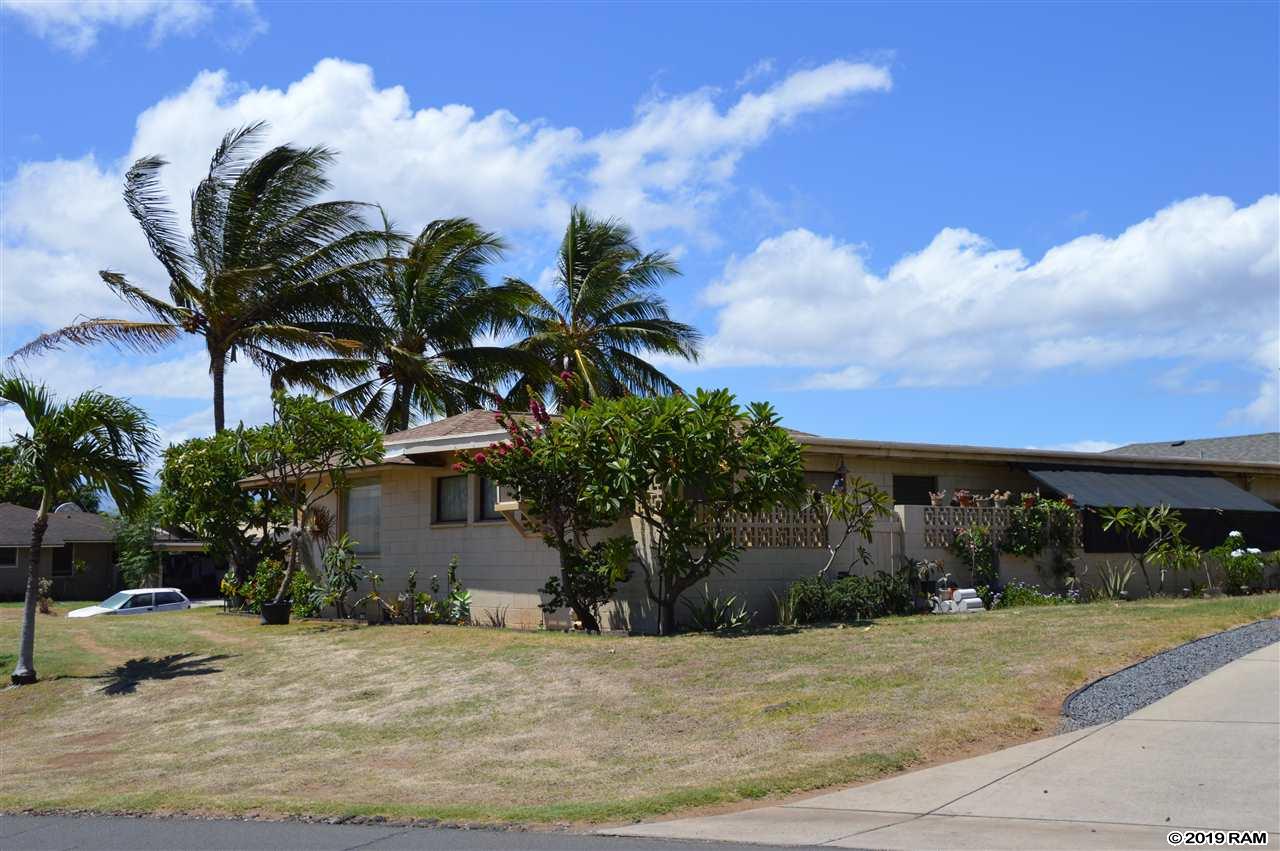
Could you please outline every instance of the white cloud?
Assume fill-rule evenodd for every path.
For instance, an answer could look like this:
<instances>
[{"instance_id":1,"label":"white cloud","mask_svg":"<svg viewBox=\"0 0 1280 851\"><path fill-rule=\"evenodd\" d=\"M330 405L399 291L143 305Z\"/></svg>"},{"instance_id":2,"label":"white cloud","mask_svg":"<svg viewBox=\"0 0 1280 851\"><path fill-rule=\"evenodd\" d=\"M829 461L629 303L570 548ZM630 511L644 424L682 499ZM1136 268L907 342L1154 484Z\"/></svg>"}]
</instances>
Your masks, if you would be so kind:
<instances>
[{"instance_id":1,"label":"white cloud","mask_svg":"<svg viewBox=\"0 0 1280 851\"><path fill-rule=\"evenodd\" d=\"M652 100L639 106L635 122L626 129L605 132L584 144L598 158L589 178L594 187L589 196L590 205L621 217L643 230L677 227L709 239L705 214L723 195L741 156L777 129L803 114L860 93L889 91L893 78L884 66L838 61L793 73L763 92L745 94L731 107L723 111L715 104L717 90L708 88L677 97Z\"/></svg>"},{"instance_id":2,"label":"white cloud","mask_svg":"<svg viewBox=\"0 0 1280 851\"><path fill-rule=\"evenodd\" d=\"M736 158L779 125L861 89L887 87L889 72L879 67L838 62L792 75L765 92L744 94L729 110L719 112L709 91L645 104L632 127L586 139L578 129L522 120L504 109L480 116L472 108L456 104L413 109L407 90L399 86L377 87L370 67L328 58L286 89L248 89L233 83L225 72L201 72L188 88L141 113L128 154L106 165L90 154L78 159L25 163L3 187L4 282L40 280L42 289L4 286L6 322L55 326L82 314L118 309L95 273L103 267L123 271L142 284L160 286L144 240L119 199L122 174L136 157L158 153L171 160L162 181L178 209L207 166L208 155L226 129L263 119L271 121L270 143L326 144L340 153L332 172L334 195L382 203L401 226L415 227L440 216L467 215L499 231L533 231L547 238L563 226L572 197L586 194L603 214L622 216L636 226L699 229L711 201L724 187L733 169L703 175L704 164ZM598 163L585 183L576 177L580 165ZM622 163L641 163L643 172L628 176ZM673 174L683 190L668 182Z\"/></svg>"},{"instance_id":3,"label":"white cloud","mask_svg":"<svg viewBox=\"0 0 1280 851\"><path fill-rule=\"evenodd\" d=\"M646 100L630 125L589 137L573 126L558 127L500 109L483 115L461 103L415 107L403 86L378 86L370 66L327 58L287 88L253 88L232 81L225 71L203 71L184 89L141 113L126 155L108 163L90 152L79 158L24 163L0 189L5 215L0 223L0 344L9 352L40 330L61 326L81 317L127 313L97 277L103 267L124 272L135 282L158 293L165 284L141 234L119 198L124 171L139 155L160 154L170 161L161 178L181 217L189 192L203 174L212 150L227 129L265 119L272 125L267 143L325 144L339 153L331 174L334 196L382 203L394 221L409 230L441 216L466 215L515 239L513 255L537 277L575 199L586 198L599 214L621 216L640 229L705 236L711 207L729 187L737 160L779 128L812 111L830 107L859 92L887 90L891 77L884 67L838 61L789 75L763 91L742 93L722 108L712 90ZM68 352L58 362L58 373L134 393L120 377L102 378L100 349ZM194 361L170 365L184 386L196 387ZM160 385L170 375L163 369L153 376ZM44 370L50 359L23 365Z\"/></svg>"},{"instance_id":4,"label":"white cloud","mask_svg":"<svg viewBox=\"0 0 1280 851\"><path fill-rule=\"evenodd\" d=\"M3 0L0 8L19 17L38 37L48 40L57 47L77 55L83 55L95 45L102 29L109 28L131 29L142 26L149 28L149 41L153 46L172 36L190 36L206 27L220 10L230 9L236 13L240 29L228 39L230 46L239 47L266 31L267 26L252 0L215 3L208 0Z\"/></svg>"},{"instance_id":5,"label":"white cloud","mask_svg":"<svg viewBox=\"0 0 1280 851\"><path fill-rule=\"evenodd\" d=\"M1061 451L1099 453L1114 449L1123 444L1105 440L1087 439L1058 444L1046 447L1027 447L1032 449L1039 448Z\"/></svg>"},{"instance_id":6,"label":"white cloud","mask_svg":"<svg viewBox=\"0 0 1280 851\"><path fill-rule=\"evenodd\" d=\"M814 373L805 379L798 385L800 389L864 389L875 385L879 377L874 371L858 365L851 365L837 371Z\"/></svg>"},{"instance_id":7,"label":"white cloud","mask_svg":"<svg viewBox=\"0 0 1280 851\"><path fill-rule=\"evenodd\" d=\"M718 309L716 324L703 364L807 366L822 370L803 381L808 387L838 388L842 376L853 376L847 387L865 386L866 376L880 374L885 382L911 386L982 382L997 376L1057 369L1114 367L1155 357L1195 363L1222 362L1269 371L1257 401L1239 415L1257 421L1274 409L1276 356L1279 198L1271 194L1239 209L1229 198L1204 196L1176 202L1113 238L1090 234L1055 247L1034 263L1016 249L999 249L981 236L960 228L944 228L923 250L903 257L881 276L867 267L861 247L799 228L763 241L748 256L731 258L721 277L706 290L705 301Z\"/></svg>"}]
</instances>

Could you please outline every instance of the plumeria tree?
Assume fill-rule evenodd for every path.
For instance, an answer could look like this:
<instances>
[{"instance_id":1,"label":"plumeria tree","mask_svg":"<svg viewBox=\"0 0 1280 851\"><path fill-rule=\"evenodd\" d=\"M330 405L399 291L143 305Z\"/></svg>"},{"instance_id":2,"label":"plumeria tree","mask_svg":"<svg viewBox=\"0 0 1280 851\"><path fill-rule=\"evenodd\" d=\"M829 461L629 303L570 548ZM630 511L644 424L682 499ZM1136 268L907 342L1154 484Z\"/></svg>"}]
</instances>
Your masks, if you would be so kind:
<instances>
[{"instance_id":1,"label":"plumeria tree","mask_svg":"<svg viewBox=\"0 0 1280 851\"><path fill-rule=\"evenodd\" d=\"M1167 572L1195 567L1200 561L1200 550L1182 538L1187 524L1176 510L1165 504L1154 506L1106 507L1098 509L1104 531L1114 531L1122 535L1133 558L1139 567L1150 594L1162 593ZM1152 565L1159 570L1159 585L1153 585L1149 569Z\"/></svg>"},{"instance_id":2,"label":"plumeria tree","mask_svg":"<svg viewBox=\"0 0 1280 851\"><path fill-rule=\"evenodd\" d=\"M252 435L241 427L240 448L250 472L287 512L291 522L289 529L289 555L286 570L273 602L282 603L290 588L300 558L308 558L307 534L330 523L320 503L346 486L347 470L381 462L384 454L381 433L375 426L345 414L309 396L291 396L278 391L274 394L275 422Z\"/></svg>"},{"instance_id":3,"label":"plumeria tree","mask_svg":"<svg viewBox=\"0 0 1280 851\"><path fill-rule=\"evenodd\" d=\"M683 593L714 574L731 571L740 553L729 522L734 515L756 513L779 505L800 506L805 494L801 446L780 426L777 413L768 403L753 403L743 409L728 390L699 390L691 396L634 397L595 404L590 410L604 432L603 453L590 459L596 470L583 496L594 505L629 504L648 530L648 554L641 561L645 591L658 610L658 633L668 636L676 631L676 605Z\"/></svg>"},{"instance_id":4,"label":"plumeria tree","mask_svg":"<svg viewBox=\"0 0 1280 851\"><path fill-rule=\"evenodd\" d=\"M629 535L602 536L601 531L613 526L628 513L634 496L630 491L611 493L607 498L586 498L598 475L596 460L608 454L607 434L597 409L570 407L554 420L537 399L531 401L529 415L495 414L496 421L506 429L509 437L456 464L456 471L475 473L514 490L518 494L527 528L536 533L559 555L560 571L541 589L545 599L541 608L548 613L567 606L585 630L600 630L599 608L613 597L618 584L628 579L634 542Z\"/></svg>"}]
</instances>

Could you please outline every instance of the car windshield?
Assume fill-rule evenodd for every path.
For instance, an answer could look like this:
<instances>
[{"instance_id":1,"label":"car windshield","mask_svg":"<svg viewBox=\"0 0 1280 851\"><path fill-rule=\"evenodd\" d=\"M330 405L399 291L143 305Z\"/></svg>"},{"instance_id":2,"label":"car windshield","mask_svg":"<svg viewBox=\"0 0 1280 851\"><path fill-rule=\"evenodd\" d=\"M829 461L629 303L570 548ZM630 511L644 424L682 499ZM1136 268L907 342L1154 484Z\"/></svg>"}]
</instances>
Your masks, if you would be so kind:
<instances>
[{"instance_id":1,"label":"car windshield","mask_svg":"<svg viewBox=\"0 0 1280 851\"><path fill-rule=\"evenodd\" d=\"M103 601L100 606L107 609L118 609L126 603L130 599L132 595L123 591L115 594Z\"/></svg>"}]
</instances>

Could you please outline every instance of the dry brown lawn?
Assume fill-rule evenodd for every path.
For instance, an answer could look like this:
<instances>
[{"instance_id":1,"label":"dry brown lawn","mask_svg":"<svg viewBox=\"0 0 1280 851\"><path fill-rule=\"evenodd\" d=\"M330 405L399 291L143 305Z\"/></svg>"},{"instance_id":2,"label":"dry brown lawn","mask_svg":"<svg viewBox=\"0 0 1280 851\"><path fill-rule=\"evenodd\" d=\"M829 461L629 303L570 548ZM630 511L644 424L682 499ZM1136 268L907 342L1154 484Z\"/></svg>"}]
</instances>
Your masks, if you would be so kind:
<instances>
[{"instance_id":1,"label":"dry brown lawn","mask_svg":"<svg viewBox=\"0 0 1280 851\"><path fill-rule=\"evenodd\" d=\"M1052 733L1062 699L1077 686L1164 648L1280 612L1280 598L1273 596L1216 600L1176 600L997 611L980 616L888 618L868 626L738 636L604 637L457 627L361 627L315 622L266 629L250 618L206 610L131 618L39 617L37 666L42 683L0 693L0 808L280 815L360 815L496 822L617 821L863 781L927 763L1002 747ZM20 608L0 606L0 648L15 648Z\"/></svg>"}]
</instances>

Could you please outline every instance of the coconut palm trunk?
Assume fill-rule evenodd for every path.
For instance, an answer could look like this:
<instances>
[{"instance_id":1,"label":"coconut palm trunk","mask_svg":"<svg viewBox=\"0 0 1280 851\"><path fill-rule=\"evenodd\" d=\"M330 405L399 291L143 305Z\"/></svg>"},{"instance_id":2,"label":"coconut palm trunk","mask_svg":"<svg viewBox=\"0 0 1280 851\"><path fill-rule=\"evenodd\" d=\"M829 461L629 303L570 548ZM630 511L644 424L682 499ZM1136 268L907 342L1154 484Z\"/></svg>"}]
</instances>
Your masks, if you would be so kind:
<instances>
[{"instance_id":1,"label":"coconut palm trunk","mask_svg":"<svg viewBox=\"0 0 1280 851\"><path fill-rule=\"evenodd\" d=\"M42 496L36 519L32 526L29 553L28 573L25 593L19 652L17 663L11 677L11 682L16 685L30 684L38 681L34 663L34 650L36 615L39 593L39 578L42 544L48 524L48 492Z\"/></svg>"}]
</instances>

